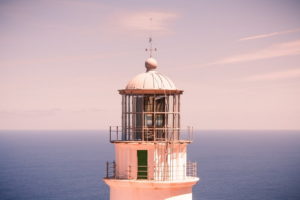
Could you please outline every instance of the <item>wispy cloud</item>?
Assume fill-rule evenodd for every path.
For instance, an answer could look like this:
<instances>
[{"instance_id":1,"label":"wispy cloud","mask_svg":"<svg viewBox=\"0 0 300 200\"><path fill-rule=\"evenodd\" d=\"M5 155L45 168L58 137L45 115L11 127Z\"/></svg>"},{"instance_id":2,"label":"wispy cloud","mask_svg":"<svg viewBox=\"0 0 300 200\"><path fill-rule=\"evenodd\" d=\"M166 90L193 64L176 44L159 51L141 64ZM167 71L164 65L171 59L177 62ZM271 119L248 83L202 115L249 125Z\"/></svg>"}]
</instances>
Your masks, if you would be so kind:
<instances>
[{"instance_id":1,"label":"wispy cloud","mask_svg":"<svg viewBox=\"0 0 300 200\"><path fill-rule=\"evenodd\" d=\"M259 60L264 59L268 59L278 57L294 55L299 55L300 53L300 40L297 40L289 42L276 44L275 44L253 52L231 56L212 63L209 63L209 65L224 64L236 63L243 62Z\"/></svg>"},{"instance_id":2,"label":"wispy cloud","mask_svg":"<svg viewBox=\"0 0 300 200\"><path fill-rule=\"evenodd\" d=\"M245 38L240 38L239 41L253 40L258 39L267 38L275 36L288 34L291 33L300 32L300 28L296 29L293 29L284 31L276 32L269 33L256 35L252 36L244 37Z\"/></svg>"},{"instance_id":3,"label":"wispy cloud","mask_svg":"<svg viewBox=\"0 0 300 200\"><path fill-rule=\"evenodd\" d=\"M144 12L139 12L127 14L121 16L121 24L125 27L129 29L135 30L139 30L154 31L162 33L167 33L171 31L170 28L169 23L173 20L177 18L178 18L178 14L173 12L159 12L155 11L155 12L146 11ZM150 18L152 18L152 23L150 19Z\"/></svg>"},{"instance_id":4,"label":"wispy cloud","mask_svg":"<svg viewBox=\"0 0 300 200\"><path fill-rule=\"evenodd\" d=\"M269 73L254 75L255 76L250 76L244 79L246 81L267 81L280 80L285 79L300 78L300 69L298 68L293 68L295 69L291 69L283 71L278 71Z\"/></svg>"}]
</instances>

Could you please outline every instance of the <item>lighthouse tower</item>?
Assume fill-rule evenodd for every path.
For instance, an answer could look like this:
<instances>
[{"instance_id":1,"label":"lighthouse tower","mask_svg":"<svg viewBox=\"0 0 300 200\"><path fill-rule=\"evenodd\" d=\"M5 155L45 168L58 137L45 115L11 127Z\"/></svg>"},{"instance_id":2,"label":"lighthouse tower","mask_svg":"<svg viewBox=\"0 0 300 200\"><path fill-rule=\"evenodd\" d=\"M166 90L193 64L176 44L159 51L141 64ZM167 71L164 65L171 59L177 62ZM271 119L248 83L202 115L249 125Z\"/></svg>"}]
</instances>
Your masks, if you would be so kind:
<instances>
[{"instance_id":1,"label":"lighthouse tower","mask_svg":"<svg viewBox=\"0 0 300 200\"><path fill-rule=\"evenodd\" d=\"M115 146L115 161L106 163L106 176L103 181L110 186L110 200L192 200L192 188L199 180L196 173L197 169L196 163L187 162L187 145L192 142L192 127L186 130L180 129L180 97L184 91L176 88L172 80L157 71L158 66L157 61L151 56L145 61L146 72L139 74L129 81L124 89L118 90L122 98L122 127L110 127L110 142Z\"/></svg>"}]
</instances>

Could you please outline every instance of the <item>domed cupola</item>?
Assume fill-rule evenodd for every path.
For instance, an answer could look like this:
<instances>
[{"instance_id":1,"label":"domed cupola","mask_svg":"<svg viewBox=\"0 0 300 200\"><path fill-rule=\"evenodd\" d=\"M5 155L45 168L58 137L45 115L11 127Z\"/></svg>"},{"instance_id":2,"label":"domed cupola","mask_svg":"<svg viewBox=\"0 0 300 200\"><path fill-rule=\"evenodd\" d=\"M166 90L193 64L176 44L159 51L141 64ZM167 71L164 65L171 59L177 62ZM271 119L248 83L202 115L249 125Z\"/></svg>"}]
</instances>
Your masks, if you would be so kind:
<instances>
[{"instance_id":1,"label":"domed cupola","mask_svg":"<svg viewBox=\"0 0 300 200\"><path fill-rule=\"evenodd\" d=\"M133 90L177 90L176 86L175 85L171 79L164 75L160 73L156 70L158 65L157 66L157 62L154 58L150 57L145 62L146 72L139 74L129 81L126 87L126 89Z\"/></svg>"}]
</instances>

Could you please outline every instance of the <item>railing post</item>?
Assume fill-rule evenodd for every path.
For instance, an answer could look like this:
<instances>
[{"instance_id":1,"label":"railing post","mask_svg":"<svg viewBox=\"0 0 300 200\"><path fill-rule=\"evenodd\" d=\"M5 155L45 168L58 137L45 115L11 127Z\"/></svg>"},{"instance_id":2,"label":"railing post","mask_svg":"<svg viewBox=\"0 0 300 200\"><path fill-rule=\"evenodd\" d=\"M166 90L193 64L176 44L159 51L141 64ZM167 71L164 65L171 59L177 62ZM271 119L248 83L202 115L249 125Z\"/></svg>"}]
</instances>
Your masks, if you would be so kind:
<instances>
[{"instance_id":1,"label":"railing post","mask_svg":"<svg viewBox=\"0 0 300 200\"><path fill-rule=\"evenodd\" d=\"M118 126L116 126L117 136L117 140L119 140L119 135Z\"/></svg>"},{"instance_id":2,"label":"railing post","mask_svg":"<svg viewBox=\"0 0 300 200\"><path fill-rule=\"evenodd\" d=\"M111 126L109 127L110 137L110 142L112 142L111 137Z\"/></svg>"},{"instance_id":3,"label":"railing post","mask_svg":"<svg viewBox=\"0 0 300 200\"><path fill-rule=\"evenodd\" d=\"M109 162L107 160L106 165L106 178L109 178Z\"/></svg>"},{"instance_id":4,"label":"railing post","mask_svg":"<svg viewBox=\"0 0 300 200\"><path fill-rule=\"evenodd\" d=\"M116 164L114 160L113 163L113 177L116 178Z\"/></svg>"},{"instance_id":5,"label":"railing post","mask_svg":"<svg viewBox=\"0 0 300 200\"><path fill-rule=\"evenodd\" d=\"M194 127L192 125L191 129L192 127L191 140L192 142L194 138Z\"/></svg>"},{"instance_id":6,"label":"railing post","mask_svg":"<svg viewBox=\"0 0 300 200\"><path fill-rule=\"evenodd\" d=\"M195 161L195 177L197 177L197 163Z\"/></svg>"}]
</instances>

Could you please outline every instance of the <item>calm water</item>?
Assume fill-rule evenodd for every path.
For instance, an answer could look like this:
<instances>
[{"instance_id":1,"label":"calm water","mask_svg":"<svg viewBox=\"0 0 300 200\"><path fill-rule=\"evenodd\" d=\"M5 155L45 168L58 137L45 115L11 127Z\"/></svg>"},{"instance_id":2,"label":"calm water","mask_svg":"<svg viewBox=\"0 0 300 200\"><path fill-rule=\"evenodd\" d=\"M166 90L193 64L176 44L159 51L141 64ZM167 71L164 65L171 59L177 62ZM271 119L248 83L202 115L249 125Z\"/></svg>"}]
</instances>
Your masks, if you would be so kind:
<instances>
[{"instance_id":1,"label":"calm water","mask_svg":"<svg viewBox=\"0 0 300 200\"><path fill-rule=\"evenodd\" d=\"M104 175L104 164L106 160L113 160L113 146L108 141L106 132L101 131L0 131L0 200L79 200L108 199L108 189L101 180ZM300 200L300 131L201 131L195 133L195 141L189 148L189 160L198 162L201 180L193 189L194 200Z\"/></svg>"}]
</instances>

